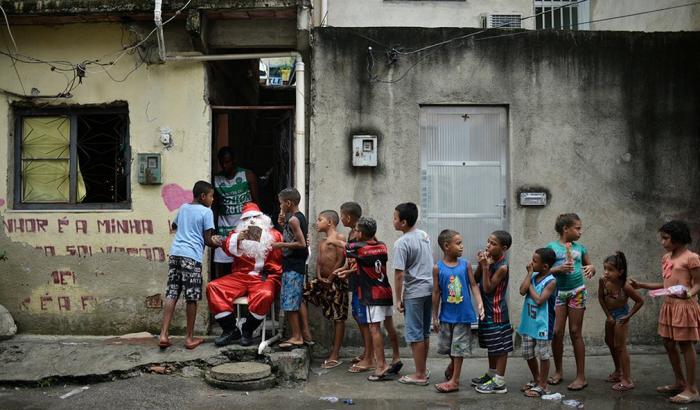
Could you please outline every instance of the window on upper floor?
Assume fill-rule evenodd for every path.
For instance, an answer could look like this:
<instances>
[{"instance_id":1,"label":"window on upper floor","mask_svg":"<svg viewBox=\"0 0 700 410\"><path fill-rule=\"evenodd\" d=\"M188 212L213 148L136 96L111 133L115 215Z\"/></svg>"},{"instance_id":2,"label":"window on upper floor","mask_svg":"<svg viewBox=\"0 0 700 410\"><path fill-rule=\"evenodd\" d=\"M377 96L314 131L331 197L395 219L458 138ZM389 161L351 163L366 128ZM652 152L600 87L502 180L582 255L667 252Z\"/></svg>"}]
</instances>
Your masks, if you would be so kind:
<instances>
[{"instance_id":1,"label":"window on upper floor","mask_svg":"<svg viewBox=\"0 0 700 410\"><path fill-rule=\"evenodd\" d=\"M130 207L130 154L127 106L121 105L116 107L100 108L45 109L15 109L15 146L14 209L121 209Z\"/></svg>"},{"instance_id":2,"label":"window on upper floor","mask_svg":"<svg viewBox=\"0 0 700 410\"><path fill-rule=\"evenodd\" d=\"M580 2L577 0L534 0L534 8L536 23L536 29L562 29L579 30L588 28L588 2Z\"/></svg>"}]
</instances>

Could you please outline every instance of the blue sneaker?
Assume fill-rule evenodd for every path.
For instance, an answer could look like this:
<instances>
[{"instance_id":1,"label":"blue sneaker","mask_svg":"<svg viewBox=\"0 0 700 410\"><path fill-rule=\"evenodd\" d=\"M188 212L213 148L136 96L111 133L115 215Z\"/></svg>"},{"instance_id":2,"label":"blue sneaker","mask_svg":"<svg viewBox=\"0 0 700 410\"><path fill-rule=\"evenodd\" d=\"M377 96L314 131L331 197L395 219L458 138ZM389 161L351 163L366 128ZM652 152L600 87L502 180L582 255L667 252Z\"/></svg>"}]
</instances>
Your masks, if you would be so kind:
<instances>
[{"instance_id":1,"label":"blue sneaker","mask_svg":"<svg viewBox=\"0 0 700 410\"><path fill-rule=\"evenodd\" d=\"M477 386L475 388L476 391L483 394L503 394L507 393L507 388L505 383L500 385L496 382L495 378L491 378L488 382Z\"/></svg>"},{"instance_id":2,"label":"blue sneaker","mask_svg":"<svg viewBox=\"0 0 700 410\"><path fill-rule=\"evenodd\" d=\"M476 386L481 385L488 382L492 377L487 373L486 372L483 376L471 379L471 384L472 386Z\"/></svg>"}]
</instances>

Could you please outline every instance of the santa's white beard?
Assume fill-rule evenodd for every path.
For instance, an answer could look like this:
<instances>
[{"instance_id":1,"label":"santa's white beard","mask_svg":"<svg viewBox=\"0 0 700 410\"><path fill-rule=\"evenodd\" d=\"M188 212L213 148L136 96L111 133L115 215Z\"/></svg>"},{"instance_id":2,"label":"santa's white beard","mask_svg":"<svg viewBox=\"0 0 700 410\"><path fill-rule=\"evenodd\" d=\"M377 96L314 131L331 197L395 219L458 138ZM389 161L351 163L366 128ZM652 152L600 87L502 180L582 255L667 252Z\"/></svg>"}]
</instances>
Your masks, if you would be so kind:
<instances>
[{"instance_id":1,"label":"santa's white beard","mask_svg":"<svg viewBox=\"0 0 700 410\"><path fill-rule=\"evenodd\" d=\"M271 249L274 240L270 232L272 225L271 219L266 215L262 215L255 217L246 219L240 221L236 228L236 232L242 232L252 225L260 227L262 230L260 241L244 240L241 241L239 247L240 252L245 256L257 259L259 258L264 260Z\"/></svg>"}]
</instances>

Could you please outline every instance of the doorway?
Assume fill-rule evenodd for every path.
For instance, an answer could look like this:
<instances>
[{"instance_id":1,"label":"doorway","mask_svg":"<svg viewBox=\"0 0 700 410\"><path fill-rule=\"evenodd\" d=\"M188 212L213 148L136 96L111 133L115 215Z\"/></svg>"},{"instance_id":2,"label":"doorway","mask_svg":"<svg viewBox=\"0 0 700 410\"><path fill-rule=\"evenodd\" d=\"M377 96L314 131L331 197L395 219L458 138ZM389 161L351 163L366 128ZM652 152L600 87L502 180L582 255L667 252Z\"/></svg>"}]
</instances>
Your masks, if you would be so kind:
<instances>
[{"instance_id":1,"label":"doorway","mask_svg":"<svg viewBox=\"0 0 700 410\"><path fill-rule=\"evenodd\" d=\"M422 224L431 238L436 238L443 229L457 230L462 235L464 244L464 258L475 264L477 251L483 248L490 233L496 230L507 229L507 111L505 107L489 106L423 106L420 110L420 152ZM437 260L442 256L436 240L432 242L434 256Z\"/></svg>"}]
</instances>

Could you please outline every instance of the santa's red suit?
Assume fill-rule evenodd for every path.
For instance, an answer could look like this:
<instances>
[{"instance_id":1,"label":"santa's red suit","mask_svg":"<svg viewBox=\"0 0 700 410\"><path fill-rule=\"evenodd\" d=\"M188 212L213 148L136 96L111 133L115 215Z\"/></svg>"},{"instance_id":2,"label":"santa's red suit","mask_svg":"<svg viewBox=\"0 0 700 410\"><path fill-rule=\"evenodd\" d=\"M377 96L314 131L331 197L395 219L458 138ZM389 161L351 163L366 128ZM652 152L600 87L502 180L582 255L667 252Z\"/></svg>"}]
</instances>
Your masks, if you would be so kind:
<instances>
[{"instance_id":1,"label":"santa's red suit","mask_svg":"<svg viewBox=\"0 0 700 410\"><path fill-rule=\"evenodd\" d=\"M273 228L269 217L263 214L255 203L246 203L243 208L241 220L235 230L231 232L221 246L225 253L233 257L233 261L230 274L214 280L207 285L207 296L209 308L217 319L227 316L233 311L233 300L243 296L248 296L248 309L252 316L258 319L263 319L269 311L280 289L280 280L282 272L282 249L273 249L271 244L283 241L282 235ZM262 233L260 241L240 240L239 235L251 225L262 227Z\"/></svg>"}]
</instances>

